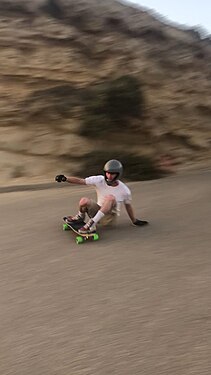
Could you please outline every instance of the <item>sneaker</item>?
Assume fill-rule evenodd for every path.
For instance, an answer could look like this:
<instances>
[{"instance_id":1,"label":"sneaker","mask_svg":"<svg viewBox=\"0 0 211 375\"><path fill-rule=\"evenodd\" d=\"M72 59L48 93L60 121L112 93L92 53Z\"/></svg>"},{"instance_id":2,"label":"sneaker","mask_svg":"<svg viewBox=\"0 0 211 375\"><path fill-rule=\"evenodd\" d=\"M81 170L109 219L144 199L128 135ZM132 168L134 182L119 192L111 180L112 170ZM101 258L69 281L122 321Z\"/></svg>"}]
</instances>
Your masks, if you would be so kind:
<instances>
[{"instance_id":1,"label":"sneaker","mask_svg":"<svg viewBox=\"0 0 211 375\"><path fill-rule=\"evenodd\" d=\"M89 220L83 227L78 230L79 233L82 234L90 234L96 232L96 226L93 220Z\"/></svg>"},{"instance_id":2,"label":"sneaker","mask_svg":"<svg viewBox=\"0 0 211 375\"><path fill-rule=\"evenodd\" d=\"M85 214L78 214L80 213L76 214L75 216L68 216L63 219L68 223L83 223L85 218Z\"/></svg>"}]
</instances>

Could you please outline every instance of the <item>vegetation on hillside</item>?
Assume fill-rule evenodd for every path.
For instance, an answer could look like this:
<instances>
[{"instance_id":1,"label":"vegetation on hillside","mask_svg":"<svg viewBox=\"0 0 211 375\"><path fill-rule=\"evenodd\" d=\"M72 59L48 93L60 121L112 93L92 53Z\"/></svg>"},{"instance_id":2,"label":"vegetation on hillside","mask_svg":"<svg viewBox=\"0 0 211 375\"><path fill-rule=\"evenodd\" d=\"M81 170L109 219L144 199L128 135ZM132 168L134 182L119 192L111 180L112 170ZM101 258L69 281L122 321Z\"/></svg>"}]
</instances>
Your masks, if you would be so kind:
<instances>
[{"instance_id":1,"label":"vegetation on hillside","mask_svg":"<svg viewBox=\"0 0 211 375\"><path fill-rule=\"evenodd\" d=\"M129 128L130 120L134 118L142 118L144 111L144 99L140 84L135 76L125 75L97 85L97 86L91 88L87 96L82 117L82 124L80 132L83 136L99 138L108 132L113 132L122 131L125 129Z\"/></svg>"}]
</instances>

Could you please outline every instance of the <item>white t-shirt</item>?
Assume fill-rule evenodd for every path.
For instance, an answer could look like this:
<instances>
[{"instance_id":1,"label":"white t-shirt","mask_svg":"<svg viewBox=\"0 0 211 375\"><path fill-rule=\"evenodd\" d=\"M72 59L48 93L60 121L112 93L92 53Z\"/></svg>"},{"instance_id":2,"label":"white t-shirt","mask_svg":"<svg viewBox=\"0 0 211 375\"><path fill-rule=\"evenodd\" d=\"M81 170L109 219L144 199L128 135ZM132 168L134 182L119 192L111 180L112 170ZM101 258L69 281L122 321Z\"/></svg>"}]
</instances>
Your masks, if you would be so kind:
<instances>
[{"instance_id":1,"label":"white t-shirt","mask_svg":"<svg viewBox=\"0 0 211 375\"><path fill-rule=\"evenodd\" d=\"M91 185L95 186L96 191L97 195L97 202L99 206L102 206L105 196L109 195L113 195L115 197L117 204L116 208L117 210L117 214L119 213L121 205L121 203L129 204L132 200L131 193L130 189L122 182L118 180L118 185L116 186L108 186L103 175L99 175L97 176L93 176L85 178L85 181L87 185Z\"/></svg>"}]
</instances>

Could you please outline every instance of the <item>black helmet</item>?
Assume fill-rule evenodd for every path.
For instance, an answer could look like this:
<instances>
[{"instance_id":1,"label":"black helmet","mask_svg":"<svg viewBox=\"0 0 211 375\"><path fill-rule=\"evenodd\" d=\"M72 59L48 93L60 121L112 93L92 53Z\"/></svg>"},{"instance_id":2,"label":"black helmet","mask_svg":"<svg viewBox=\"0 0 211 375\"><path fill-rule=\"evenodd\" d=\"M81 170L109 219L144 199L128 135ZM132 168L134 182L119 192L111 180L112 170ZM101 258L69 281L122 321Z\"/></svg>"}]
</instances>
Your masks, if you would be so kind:
<instances>
[{"instance_id":1,"label":"black helmet","mask_svg":"<svg viewBox=\"0 0 211 375\"><path fill-rule=\"evenodd\" d=\"M111 181L113 182L121 177L123 172L123 167L120 161L113 159L106 162L106 164L104 166L104 174L106 182L108 183L107 179L106 178L106 172L115 173L117 174L115 178Z\"/></svg>"}]
</instances>

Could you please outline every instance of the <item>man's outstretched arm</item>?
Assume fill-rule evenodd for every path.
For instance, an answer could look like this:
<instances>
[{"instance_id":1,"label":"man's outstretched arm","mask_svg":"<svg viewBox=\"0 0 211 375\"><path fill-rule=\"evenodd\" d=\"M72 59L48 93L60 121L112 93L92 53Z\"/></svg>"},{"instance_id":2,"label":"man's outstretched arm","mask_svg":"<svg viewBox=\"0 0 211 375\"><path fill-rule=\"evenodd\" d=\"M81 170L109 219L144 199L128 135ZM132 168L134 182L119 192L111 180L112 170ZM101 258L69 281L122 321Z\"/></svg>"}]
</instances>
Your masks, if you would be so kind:
<instances>
[{"instance_id":1,"label":"man's outstretched arm","mask_svg":"<svg viewBox=\"0 0 211 375\"><path fill-rule=\"evenodd\" d=\"M72 176L58 175L55 177L55 181L60 182L66 182L74 184L82 185L86 185L85 179Z\"/></svg>"}]
</instances>

